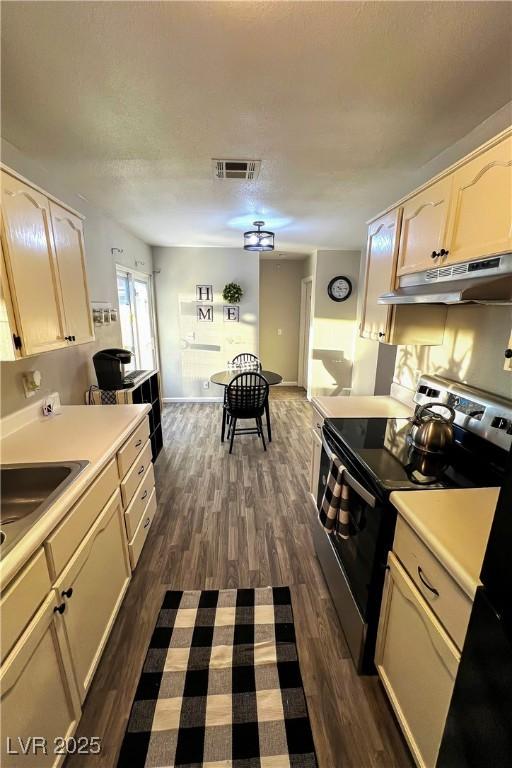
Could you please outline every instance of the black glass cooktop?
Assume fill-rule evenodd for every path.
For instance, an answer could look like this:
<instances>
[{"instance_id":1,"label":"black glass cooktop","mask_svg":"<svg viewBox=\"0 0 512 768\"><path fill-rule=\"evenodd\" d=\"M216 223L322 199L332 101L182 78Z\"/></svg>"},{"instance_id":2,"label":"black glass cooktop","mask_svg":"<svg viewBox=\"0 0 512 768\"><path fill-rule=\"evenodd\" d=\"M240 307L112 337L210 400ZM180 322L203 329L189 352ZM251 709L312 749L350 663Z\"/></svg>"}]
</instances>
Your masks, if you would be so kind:
<instances>
[{"instance_id":1,"label":"black glass cooktop","mask_svg":"<svg viewBox=\"0 0 512 768\"><path fill-rule=\"evenodd\" d=\"M382 489L387 491L453 487L462 488L497 486L501 485L503 469L506 459L506 452L455 426L455 439L449 450L443 455L428 455L415 450L410 441L411 424L409 419L361 418L346 419L327 419L325 423L326 431L338 449L341 459L346 459L361 477L367 476Z\"/></svg>"}]
</instances>

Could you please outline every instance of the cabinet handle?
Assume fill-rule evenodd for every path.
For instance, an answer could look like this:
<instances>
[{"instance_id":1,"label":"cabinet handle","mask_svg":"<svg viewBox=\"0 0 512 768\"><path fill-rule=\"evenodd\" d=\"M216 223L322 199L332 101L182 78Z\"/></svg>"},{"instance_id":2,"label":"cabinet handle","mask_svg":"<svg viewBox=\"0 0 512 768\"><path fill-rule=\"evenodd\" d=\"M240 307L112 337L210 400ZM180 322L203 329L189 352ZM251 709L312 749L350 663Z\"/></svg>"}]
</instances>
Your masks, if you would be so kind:
<instances>
[{"instance_id":1,"label":"cabinet handle","mask_svg":"<svg viewBox=\"0 0 512 768\"><path fill-rule=\"evenodd\" d=\"M443 257L448 255L449 253L449 251L443 248L439 251L439 256Z\"/></svg>"},{"instance_id":2,"label":"cabinet handle","mask_svg":"<svg viewBox=\"0 0 512 768\"><path fill-rule=\"evenodd\" d=\"M147 498L148 493L147 488L141 498L141 501L145 500L146 496Z\"/></svg>"},{"instance_id":3,"label":"cabinet handle","mask_svg":"<svg viewBox=\"0 0 512 768\"><path fill-rule=\"evenodd\" d=\"M417 567L418 575L419 577L424 586L436 596L439 597L439 593L437 589L435 589L432 585L431 586L423 575L423 572L420 566Z\"/></svg>"},{"instance_id":4,"label":"cabinet handle","mask_svg":"<svg viewBox=\"0 0 512 768\"><path fill-rule=\"evenodd\" d=\"M144 529L148 527L150 523L150 518L149 518L145 521L144 528Z\"/></svg>"},{"instance_id":5,"label":"cabinet handle","mask_svg":"<svg viewBox=\"0 0 512 768\"><path fill-rule=\"evenodd\" d=\"M379 338L385 337L386 333L384 332L379 332L378 334Z\"/></svg>"},{"instance_id":6,"label":"cabinet handle","mask_svg":"<svg viewBox=\"0 0 512 768\"><path fill-rule=\"evenodd\" d=\"M512 358L512 348L508 348L507 350L506 348L504 355L506 359L508 359Z\"/></svg>"},{"instance_id":7,"label":"cabinet handle","mask_svg":"<svg viewBox=\"0 0 512 768\"><path fill-rule=\"evenodd\" d=\"M65 335L64 340L69 341L71 341L71 336L66 336Z\"/></svg>"},{"instance_id":8,"label":"cabinet handle","mask_svg":"<svg viewBox=\"0 0 512 768\"><path fill-rule=\"evenodd\" d=\"M139 475L143 474L144 470L144 465L142 465L138 472L138 476Z\"/></svg>"},{"instance_id":9,"label":"cabinet handle","mask_svg":"<svg viewBox=\"0 0 512 768\"><path fill-rule=\"evenodd\" d=\"M63 603L58 606L54 608L54 613L59 612L57 613L63 614L65 610L67 604Z\"/></svg>"},{"instance_id":10,"label":"cabinet handle","mask_svg":"<svg viewBox=\"0 0 512 768\"><path fill-rule=\"evenodd\" d=\"M62 591L61 595L64 597L71 598L71 597L73 593L73 588L71 587L66 590Z\"/></svg>"},{"instance_id":11,"label":"cabinet handle","mask_svg":"<svg viewBox=\"0 0 512 768\"><path fill-rule=\"evenodd\" d=\"M136 442L135 447L137 448L141 446L142 444L142 440L140 439Z\"/></svg>"},{"instance_id":12,"label":"cabinet handle","mask_svg":"<svg viewBox=\"0 0 512 768\"><path fill-rule=\"evenodd\" d=\"M431 258L434 259L438 258L440 256L440 252L434 250L431 254Z\"/></svg>"}]
</instances>

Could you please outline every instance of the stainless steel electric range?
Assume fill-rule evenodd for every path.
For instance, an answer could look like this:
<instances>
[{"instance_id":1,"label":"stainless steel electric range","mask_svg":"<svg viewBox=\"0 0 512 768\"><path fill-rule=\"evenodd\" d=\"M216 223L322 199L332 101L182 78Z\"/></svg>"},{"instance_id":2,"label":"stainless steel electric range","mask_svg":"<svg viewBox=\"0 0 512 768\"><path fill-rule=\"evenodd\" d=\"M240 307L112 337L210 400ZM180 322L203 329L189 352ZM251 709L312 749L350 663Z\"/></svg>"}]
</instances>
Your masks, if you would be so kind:
<instances>
[{"instance_id":1,"label":"stainless steel electric range","mask_svg":"<svg viewBox=\"0 0 512 768\"><path fill-rule=\"evenodd\" d=\"M335 418L324 421L322 438L323 442L317 501L321 505L332 457L337 456L346 468L343 479L350 486L350 536L344 539L335 532L329 536L318 522L313 526L316 550L351 653L358 671L364 674L374 673L375 644L388 550L392 547L397 512L388 499L394 490L406 491L501 486L508 454L512 444L512 402L442 378L421 376L414 399L418 408L429 402L446 403L455 409L453 444L442 454L419 453L411 443L411 420L406 418ZM434 493L432 503L437 503Z\"/></svg>"}]
</instances>

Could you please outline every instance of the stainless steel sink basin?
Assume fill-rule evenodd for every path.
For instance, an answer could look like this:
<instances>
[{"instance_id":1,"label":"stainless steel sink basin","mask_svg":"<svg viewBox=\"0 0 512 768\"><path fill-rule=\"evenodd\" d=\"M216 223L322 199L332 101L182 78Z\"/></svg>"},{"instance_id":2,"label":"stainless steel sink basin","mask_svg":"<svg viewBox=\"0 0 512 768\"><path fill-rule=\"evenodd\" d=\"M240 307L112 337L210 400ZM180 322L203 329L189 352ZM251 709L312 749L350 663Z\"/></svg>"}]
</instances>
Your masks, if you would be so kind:
<instances>
[{"instance_id":1,"label":"stainless steel sink basin","mask_svg":"<svg viewBox=\"0 0 512 768\"><path fill-rule=\"evenodd\" d=\"M45 512L87 465L89 461L69 461L71 462L3 465L0 468L0 544L3 557L23 536L28 530Z\"/></svg>"}]
</instances>

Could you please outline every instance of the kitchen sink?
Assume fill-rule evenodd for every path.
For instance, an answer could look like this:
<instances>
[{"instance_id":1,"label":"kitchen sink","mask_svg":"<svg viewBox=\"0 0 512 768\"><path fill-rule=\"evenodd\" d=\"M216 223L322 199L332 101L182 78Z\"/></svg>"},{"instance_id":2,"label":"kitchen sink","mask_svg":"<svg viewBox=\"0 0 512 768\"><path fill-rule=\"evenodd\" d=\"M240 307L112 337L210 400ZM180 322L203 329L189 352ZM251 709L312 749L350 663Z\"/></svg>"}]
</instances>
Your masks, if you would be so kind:
<instances>
[{"instance_id":1,"label":"kitchen sink","mask_svg":"<svg viewBox=\"0 0 512 768\"><path fill-rule=\"evenodd\" d=\"M90 462L77 460L67 462L1 465L0 470L0 550L3 557L18 542L29 529L46 511L86 466Z\"/></svg>"}]
</instances>

